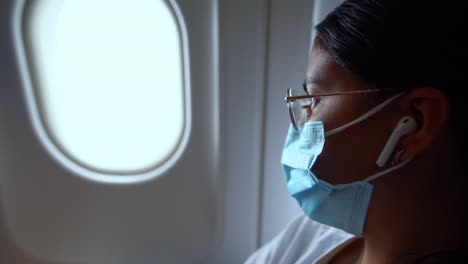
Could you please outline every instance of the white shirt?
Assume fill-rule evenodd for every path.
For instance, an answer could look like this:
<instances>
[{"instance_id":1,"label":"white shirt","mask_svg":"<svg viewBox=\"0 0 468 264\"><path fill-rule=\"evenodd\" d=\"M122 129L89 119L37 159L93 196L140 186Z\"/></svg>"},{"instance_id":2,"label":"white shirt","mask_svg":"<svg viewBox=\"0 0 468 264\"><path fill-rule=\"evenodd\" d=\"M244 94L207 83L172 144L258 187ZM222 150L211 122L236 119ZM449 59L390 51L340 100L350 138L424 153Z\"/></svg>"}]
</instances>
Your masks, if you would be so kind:
<instances>
[{"instance_id":1,"label":"white shirt","mask_svg":"<svg viewBox=\"0 0 468 264\"><path fill-rule=\"evenodd\" d=\"M272 240L253 253L244 264L269 264L309 264L313 263L320 264L328 263L340 250L354 240L356 237L343 231L317 222L310 219L303 212L297 216Z\"/></svg>"}]
</instances>

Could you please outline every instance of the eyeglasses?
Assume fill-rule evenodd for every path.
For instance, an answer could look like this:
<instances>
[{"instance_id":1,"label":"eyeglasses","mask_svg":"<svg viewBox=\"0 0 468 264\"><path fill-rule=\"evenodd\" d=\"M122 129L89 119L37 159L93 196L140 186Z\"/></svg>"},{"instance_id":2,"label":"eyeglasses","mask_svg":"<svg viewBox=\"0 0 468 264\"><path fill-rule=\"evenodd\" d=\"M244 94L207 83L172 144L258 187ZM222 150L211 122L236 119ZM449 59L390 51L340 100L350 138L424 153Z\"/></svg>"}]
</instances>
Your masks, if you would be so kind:
<instances>
[{"instance_id":1,"label":"eyeglasses","mask_svg":"<svg viewBox=\"0 0 468 264\"><path fill-rule=\"evenodd\" d=\"M311 117L312 111L315 106L321 99L321 97L340 95L346 95L359 94L380 92L385 91L389 91L389 89L372 89L352 91L345 92L329 93L310 95L292 89L288 89L286 96L284 99L286 103L288 108L291 121L294 127L297 131L301 131L303 126Z\"/></svg>"}]
</instances>

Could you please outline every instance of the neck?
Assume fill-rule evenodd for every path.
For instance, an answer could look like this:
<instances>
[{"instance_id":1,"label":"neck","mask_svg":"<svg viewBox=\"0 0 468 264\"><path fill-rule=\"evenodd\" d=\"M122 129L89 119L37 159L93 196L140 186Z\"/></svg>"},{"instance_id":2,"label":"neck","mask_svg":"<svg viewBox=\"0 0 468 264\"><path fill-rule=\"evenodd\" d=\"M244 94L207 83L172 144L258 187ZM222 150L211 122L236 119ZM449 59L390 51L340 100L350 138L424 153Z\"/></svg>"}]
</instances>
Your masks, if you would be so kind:
<instances>
[{"instance_id":1,"label":"neck","mask_svg":"<svg viewBox=\"0 0 468 264\"><path fill-rule=\"evenodd\" d=\"M425 256L440 252L459 251L466 236L466 232L461 232L460 227L464 227L466 218L463 213L464 206L464 198L460 197L462 185L444 180L451 177L456 173L460 173L454 169L450 170L450 166L441 166L440 160L434 160L432 164L438 164L438 168L443 168L445 170L434 168L421 174L420 168L425 167L428 161L419 159L412 162L405 167L405 173L401 172L389 174L375 181L372 201L369 207L364 236L365 242L362 263L411 263ZM460 188L454 191L454 185Z\"/></svg>"}]
</instances>

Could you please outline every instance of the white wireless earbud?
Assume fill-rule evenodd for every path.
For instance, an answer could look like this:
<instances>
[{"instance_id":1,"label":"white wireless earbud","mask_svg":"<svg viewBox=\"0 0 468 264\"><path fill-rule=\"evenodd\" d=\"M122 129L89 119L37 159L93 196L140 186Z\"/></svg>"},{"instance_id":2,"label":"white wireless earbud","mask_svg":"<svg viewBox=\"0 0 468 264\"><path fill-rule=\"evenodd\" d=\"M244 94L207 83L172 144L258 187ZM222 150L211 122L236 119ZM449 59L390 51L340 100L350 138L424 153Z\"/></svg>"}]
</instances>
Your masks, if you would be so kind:
<instances>
[{"instance_id":1,"label":"white wireless earbud","mask_svg":"<svg viewBox=\"0 0 468 264\"><path fill-rule=\"evenodd\" d=\"M417 124L415 119L410 116L403 116L400 120L385 145L379 157L375 163L380 167L384 167L387 162L394 149L400 138L402 136L413 131L417 128Z\"/></svg>"}]
</instances>

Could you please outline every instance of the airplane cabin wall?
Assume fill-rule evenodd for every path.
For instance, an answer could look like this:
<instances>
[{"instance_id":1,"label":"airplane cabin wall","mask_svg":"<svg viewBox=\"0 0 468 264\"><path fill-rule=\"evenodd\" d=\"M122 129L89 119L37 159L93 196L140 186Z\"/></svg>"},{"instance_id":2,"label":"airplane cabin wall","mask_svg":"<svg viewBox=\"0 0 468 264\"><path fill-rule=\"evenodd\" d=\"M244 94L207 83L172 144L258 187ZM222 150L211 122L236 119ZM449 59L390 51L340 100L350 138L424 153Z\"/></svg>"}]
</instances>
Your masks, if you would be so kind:
<instances>
[{"instance_id":1,"label":"airplane cabin wall","mask_svg":"<svg viewBox=\"0 0 468 264\"><path fill-rule=\"evenodd\" d=\"M290 120L283 99L287 88L301 88L311 42L312 26L342 0L302 0L292 1L270 0L173 0L179 7L187 27L187 41L190 81L191 128L187 146L178 162L161 176L140 184L105 184L81 177L53 158L42 142L34 125L25 91L28 76L21 65L15 21L15 11L19 4L27 1L8 0L0 2L0 130L0 263L26 264L169 263L242 263L254 250L270 240L301 210L287 192L280 164L281 150Z\"/></svg>"}]
</instances>

